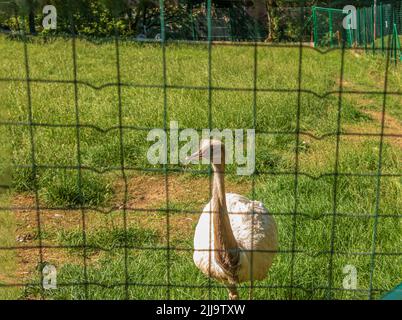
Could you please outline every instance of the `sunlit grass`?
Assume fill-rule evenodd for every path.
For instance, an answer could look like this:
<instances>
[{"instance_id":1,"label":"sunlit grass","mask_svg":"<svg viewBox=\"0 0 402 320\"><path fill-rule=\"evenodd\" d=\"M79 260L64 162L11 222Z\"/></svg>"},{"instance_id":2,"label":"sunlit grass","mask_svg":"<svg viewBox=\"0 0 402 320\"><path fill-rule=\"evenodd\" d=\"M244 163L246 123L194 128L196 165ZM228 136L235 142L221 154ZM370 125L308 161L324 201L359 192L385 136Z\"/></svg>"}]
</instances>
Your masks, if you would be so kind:
<instances>
[{"instance_id":1,"label":"sunlit grass","mask_svg":"<svg viewBox=\"0 0 402 320\"><path fill-rule=\"evenodd\" d=\"M36 178L41 204L55 207L109 206L117 190L113 186L120 173L121 154L130 177L138 170L159 168L147 163L146 154L149 144L146 139L147 129L164 127L165 110L169 121L178 121L181 128L209 128L209 108L211 108L212 127L236 129L254 127L258 130L256 150L256 168L261 174L255 177L255 190L245 195L262 201L277 220L280 238L280 251L267 280L257 284L253 294L256 299L316 299L328 297L329 269L333 270L333 288L342 288L343 268L346 264L356 265L359 277L357 292L333 291L332 298L368 298L374 225L377 231L373 284L376 298L400 282L402 261L400 256L401 234L402 189L399 175L402 156L400 145L390 138L384 139L382 154L382 172L390 175L378 181L380 137L341 136L337 144L336 130L346 132L358 127L362 133L369 127L380 133L380 124L364 111L369 110L382 111L384 95L375 93L384 89L385 58L346 51L345 56L343 94L338 93L341 74L341 51L323 54L306 47L303 51L301 74L299 74L299 48L277 48L263 45L257 48L256 93L254 97L254 47L222 46L214 45L212 49L211 81L214 88L208 101L208 51L205 45L169 44L166 49L167 96L164 104L162 51L158 44L120 43L121 82L131 85L121 87L123 135L120 141L116 59L114 43L97 44L77 40L77 101L73 83L36 82L35 79L74 80L71 41L57 40L45 44L28 43L33 123L39 124L33 128L37 177L32 176L31 133L26 125L4 125L10 138L14 166L12 183L15 192L32 194ZM189 299L226 298L226 291L215 282L210 282L194 267L191 251L172 250L167 261L166 236L157 233L156 226L129 226L127 236L120 225L110 229L88 228L87 243L95 247L87 254L99 256L88 266L88 282L95 283L87 287L76 284L84 281L83 265L71 261L58 265L60 286L57 291L43 293L50 298L108 298L163 299L168 297ZM10 77L23 80L0 83L4 121L26 124L28 120L26 77L22 42L0 38L0 78ZM82 229L48 232L53 242L65 246L83 246ZM401 123L401 96L389 94L385 111ZM184 211L190 207L202 208L196 195L189 194L187 198L171 200L171 208ZM400 67L391 66L388 76L388 91L400 92L402 80ZM171 245L191 248L193 233L179 234ZM254 177L230 177L236 184L251 183ZM40 292L29 286L24 296L35 296ZM295 186L296 149L298 153L298 180ZM82 259L82 249L68 251ZM127 260L122 245L127 244L138 249L127 249ZM248 297L248 288L241 288L241 297ZM301 131L298 147L296 141L298 125ZM81 127L77 133L77 108ZM191 187L193 175L189 175L186 183ZM235 166L228 166L228 173L233 174ZM125 281L133 283L125 292ZM163 209L165 202L152 204ZM78 159L82 168L80 177L78 173ZM298 94L299 80L303 91ZM335 252L331 256L331 242ZM193 229L196 219L190 223Z\"/></svg>"}]
</instances>

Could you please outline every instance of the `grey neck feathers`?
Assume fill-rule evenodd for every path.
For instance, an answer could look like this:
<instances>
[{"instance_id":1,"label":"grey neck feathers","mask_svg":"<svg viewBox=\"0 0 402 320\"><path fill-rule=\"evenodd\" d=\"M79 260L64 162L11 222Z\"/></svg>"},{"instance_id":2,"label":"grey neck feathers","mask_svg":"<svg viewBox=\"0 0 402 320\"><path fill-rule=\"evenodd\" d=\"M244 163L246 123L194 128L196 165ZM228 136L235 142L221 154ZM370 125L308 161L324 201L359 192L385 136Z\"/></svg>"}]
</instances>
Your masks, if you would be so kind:
<instances>
[{"instance_id":1,"label":"grey neck feathers","mask_svg":"<svg viewBox=\"0 0 402 320\"><path fill-rule=\"evenodd\" d=\"M215 249L214 254L217 262L227 275L229 281L236 281L237 276L236 276L239 265L239 253L237 241L234 237L227 210L225 190L224 179L224 172L225 164L213 164L213 172L214 170L213 181L211 206L213 218L213 224L214 228L213 232L214 236Z\"/></svg>"}]
</instances>

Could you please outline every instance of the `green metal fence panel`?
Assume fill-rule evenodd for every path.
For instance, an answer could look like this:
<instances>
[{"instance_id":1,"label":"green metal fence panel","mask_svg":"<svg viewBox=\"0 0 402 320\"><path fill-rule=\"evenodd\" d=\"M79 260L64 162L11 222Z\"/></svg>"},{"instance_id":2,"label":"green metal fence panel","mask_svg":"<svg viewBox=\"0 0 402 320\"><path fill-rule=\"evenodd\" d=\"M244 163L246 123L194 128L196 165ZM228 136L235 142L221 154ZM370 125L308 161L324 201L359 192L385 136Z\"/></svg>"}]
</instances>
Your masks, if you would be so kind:
<instances>
[{"instance_id":1,"label":"green metal fence panel","mask_svg":"<svg viewBox=\"0 0 402 320\"><path fill-rule=\"evenodd\" d=\"M318 7L313 7L313 17L314 41L315 47L334 47L341 46L342 41L344 40L348 41L348 35L343 28L343 20L345 15L341 9L328 8Z\"/></svg>"},{"instance_id":2,"label":"green metal fence panel","mask_svg":"<svg viewBox=\"0 0 402 320\"><path fill-rule=\"evenodd\" d=\"M402 59L401 47L402 29L402 0L389 3L380 3L366 7L357 8L355 19L356 19L356 28L343 28L343 21L349 14L340 9L313 6L312 15L314 47L340 47L344 45L351 48L361 48L374 54L378 52L384 53L389 50L392 57L395 61Z\"/></svg>"}]
</instances>

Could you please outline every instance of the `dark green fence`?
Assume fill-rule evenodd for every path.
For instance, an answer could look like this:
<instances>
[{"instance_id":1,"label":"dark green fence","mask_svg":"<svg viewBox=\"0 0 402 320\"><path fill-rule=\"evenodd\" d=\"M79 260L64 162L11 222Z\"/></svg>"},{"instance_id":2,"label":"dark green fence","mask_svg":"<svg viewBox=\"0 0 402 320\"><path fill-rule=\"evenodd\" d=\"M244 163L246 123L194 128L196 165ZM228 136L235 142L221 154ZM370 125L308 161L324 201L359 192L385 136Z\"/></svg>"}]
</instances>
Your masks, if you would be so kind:
<instances>
[{"instance_id":1,"label":"dark green fence","mask_svg":"<svg viewBox=\"0 0 402 320\"><path fill-rule=\"evenodd\" d=\"M357 8L355 19L356 29L351 24L349 28L345 28L343 24L345 20L351 23L350 15L341 9L318 7L313 7L312 14L313 34L315 47L339 47L343 45L347 47L362 48L368 51L370 50L374 53L389 50L391 51L391 59L396 62L402 59L401 43L402 33L402 1L388 3L380 3L367 7Z\"/></svg>"}]
</instances>

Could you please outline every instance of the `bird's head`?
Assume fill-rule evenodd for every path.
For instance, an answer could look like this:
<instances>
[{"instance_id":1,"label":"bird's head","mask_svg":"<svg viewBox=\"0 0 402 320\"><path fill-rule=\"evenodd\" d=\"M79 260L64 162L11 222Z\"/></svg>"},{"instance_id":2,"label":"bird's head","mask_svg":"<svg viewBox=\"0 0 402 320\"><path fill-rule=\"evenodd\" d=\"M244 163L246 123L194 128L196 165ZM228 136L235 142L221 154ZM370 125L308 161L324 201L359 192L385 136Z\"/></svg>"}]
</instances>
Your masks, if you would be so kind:
<instances>
[{"instance_id":1,"label":"bird's head","mask_svg":"<svg viewBox=\"0 0 402 320\"><path fill-rule=\"evenodd\" d=\"M186 163L193 162L197 162L204 159L211 162L213 164L224 164L225 154L225 149L224 144L220 140L214 139L200 139L199 149L194 153L186 158Z\"/></svg>"}]
</instances>

